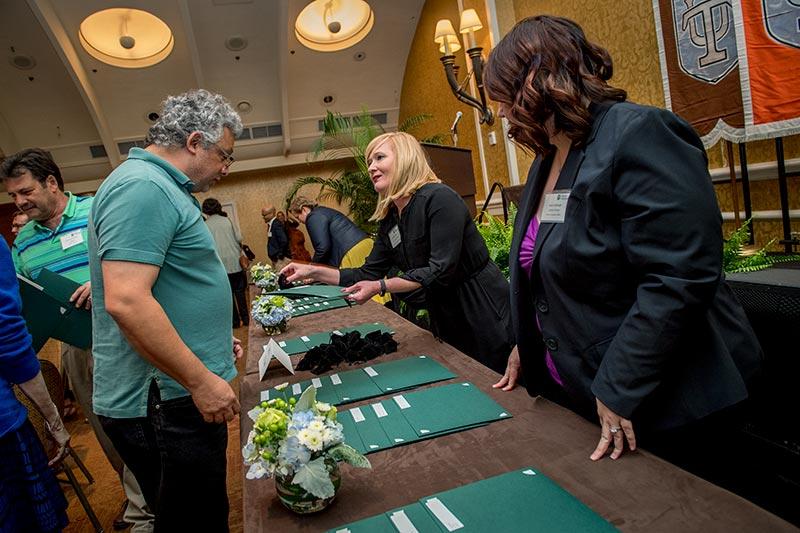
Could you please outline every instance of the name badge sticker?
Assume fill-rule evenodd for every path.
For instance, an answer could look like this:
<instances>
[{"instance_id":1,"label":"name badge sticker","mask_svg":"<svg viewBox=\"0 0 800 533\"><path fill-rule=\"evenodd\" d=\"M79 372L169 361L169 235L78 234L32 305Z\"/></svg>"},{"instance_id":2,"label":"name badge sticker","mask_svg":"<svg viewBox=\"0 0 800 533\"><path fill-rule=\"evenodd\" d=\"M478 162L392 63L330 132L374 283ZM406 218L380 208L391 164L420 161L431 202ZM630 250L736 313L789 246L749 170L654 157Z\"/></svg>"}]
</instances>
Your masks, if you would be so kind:
<instances>
[{"instance_id":1,"label":"name badge sticker","mask_svg":"<svg viewBox=\"0 0 800 533\"><path fill-rule=\"evenodd\" d=\"M80 229L68 233L64 235L59 238L61 244L62 250L66 250L76 245L83 243L84 241L82 233Z\"/></svg>"},{"instance_id":2,"label":"name badge sticker","mask_svg":"<svg viewBox=\"0 0 800 533\"><path fill-rule=\"evenodd\" d=\"M540 219L541 223L564 223L567 204L571 191L569 190L557 190L545 195L544 202Z\"/></svg>"},{"instance_id":3,"label":"name badge sticker","mask_svg":"<svg viewBox=\"0 0 800 533\"><path fill-rule=\"evenodd\" d=\"M389 232L389 237L392 248L396 248L402 241L400 232L399 228L396 224Z\"/></svg>"}]
</instances>

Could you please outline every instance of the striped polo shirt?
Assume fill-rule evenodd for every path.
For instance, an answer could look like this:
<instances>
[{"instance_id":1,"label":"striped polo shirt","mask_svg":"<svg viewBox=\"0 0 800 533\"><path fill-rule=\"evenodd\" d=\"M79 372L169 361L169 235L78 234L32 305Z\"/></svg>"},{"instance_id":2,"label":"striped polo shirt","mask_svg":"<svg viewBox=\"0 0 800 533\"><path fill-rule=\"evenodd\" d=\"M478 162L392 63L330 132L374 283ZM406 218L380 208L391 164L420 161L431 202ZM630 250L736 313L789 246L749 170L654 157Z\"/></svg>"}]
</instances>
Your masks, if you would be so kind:
<instances>
[{"instance_id":1,"label":"striped polo shirt","mask_svg":"<svg viewBox=\"0 0 800 533\"><path fill-rule=\"evenodd\" d=\"M54 231L36 221L31 221L21 229L12 247L12 257L17 273L31 279L36 279L43 268L64 276L80 284L86 283L90 278L88 263L88 236L87 231L88 219L92 204L93 197L80 197L67 192L68 201L60 222Z\"/></svg>"}]
</instances>

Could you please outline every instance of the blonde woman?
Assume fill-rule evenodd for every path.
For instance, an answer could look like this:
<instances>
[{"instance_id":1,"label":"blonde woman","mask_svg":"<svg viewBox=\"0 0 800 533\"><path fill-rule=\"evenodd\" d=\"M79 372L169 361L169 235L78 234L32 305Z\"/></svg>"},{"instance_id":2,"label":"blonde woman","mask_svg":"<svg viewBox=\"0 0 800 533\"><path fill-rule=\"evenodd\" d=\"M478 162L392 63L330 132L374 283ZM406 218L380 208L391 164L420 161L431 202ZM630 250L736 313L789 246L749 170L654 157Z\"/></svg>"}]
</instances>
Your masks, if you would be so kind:
<instances>
[{"instance_id":1,"label":"blonde woman","mask_svg":"<svg viewBox=\"0 0 800 533\"><path fill-rule=\"evenodd\" d=\"M366 152L369 174L378 195L378 203L372 219L379 222L378 234L372 251L362 267L338 270L321 265L290 264L282 270L289 281L310 278L324 283L342 285L351 300L361 304L377 294L393 293L401 296L416 291L423 294L435 335L494 370L502 372L513 343L510 324L508 284L496 265L489 260L488 252L463 201L452 189L441 183L429 166L423 149L413 137L404 132L381 134L368 145ZM386 274L395 267L402 273L395 277L385 279Z\"/></svg>"}]
</instances>

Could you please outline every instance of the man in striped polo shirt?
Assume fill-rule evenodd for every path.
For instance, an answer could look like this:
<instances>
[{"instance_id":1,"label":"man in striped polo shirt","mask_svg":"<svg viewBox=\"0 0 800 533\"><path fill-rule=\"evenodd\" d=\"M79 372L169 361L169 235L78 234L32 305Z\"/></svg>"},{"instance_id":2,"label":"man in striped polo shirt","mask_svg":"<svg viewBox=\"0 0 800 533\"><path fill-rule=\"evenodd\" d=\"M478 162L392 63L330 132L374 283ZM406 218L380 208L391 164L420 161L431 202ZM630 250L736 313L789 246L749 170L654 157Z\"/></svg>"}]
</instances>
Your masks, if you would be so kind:
<instances>
[{"instance_id":1,"label":"man in striped polo shirt","mask_svg":"<svg viewBox=\"0 0 800 533\"><path fill-rule=\"evenodd\" d=\"M6 158L0 166L0 176L3 180L7 191L18 208L32 220L20 229L12 248L12 257L17 273L34 281L44 267L81 284L70 298L76 307L91 308L91 287L88 260L88 243L87 226L93 198L79 197L64 191L64 184L58 167L47 152L36 148L23 150ZM132 523L135 531L152 531L152 516L143 510L144 500L137 482L125 465L93 412L92 403L92 352L62 343L62 363L81 409L93 428L107 458L119 475L129 501L124 520L116 520L121 527L125 521Z\"/></svg>"}]
</instances>

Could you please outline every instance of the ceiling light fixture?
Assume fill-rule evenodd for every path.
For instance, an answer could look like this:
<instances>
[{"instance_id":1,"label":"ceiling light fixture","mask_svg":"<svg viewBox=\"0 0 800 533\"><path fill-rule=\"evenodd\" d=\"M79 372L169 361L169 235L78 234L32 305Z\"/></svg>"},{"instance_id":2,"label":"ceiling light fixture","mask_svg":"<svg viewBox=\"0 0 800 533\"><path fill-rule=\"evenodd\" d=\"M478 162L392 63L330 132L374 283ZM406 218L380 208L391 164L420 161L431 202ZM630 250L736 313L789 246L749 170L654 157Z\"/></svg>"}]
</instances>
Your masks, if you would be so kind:
<instances>
[{"instance_id":1,"label":"ceiling light fixture","mask_svg":"<svg viewBox=\"0 0 800 533\"><path fill-rule=\"evenodd\" d=\"M295 23L295 35L299 42L313 50L325 52L332 52L342 50L350 47L361 41L370 31L374 24L374 13L368 4L362 0L314 0L305 7L298 16Z\"/></svg>"},{"instance_id":2,"label":"ceiling light fixture","mask_svg":"<svg viewBox=\"0 0 800 533\"><path fill-rule=\"evenodd\" d=\"M157 64L169 56L174 46L174 37L169 27L161 19L145 11L127 8L111 8L94 13L82 21L79 30L79 41L88 54L104 63L121 68L143 68Z\"/></svg>"}]
</instances>

